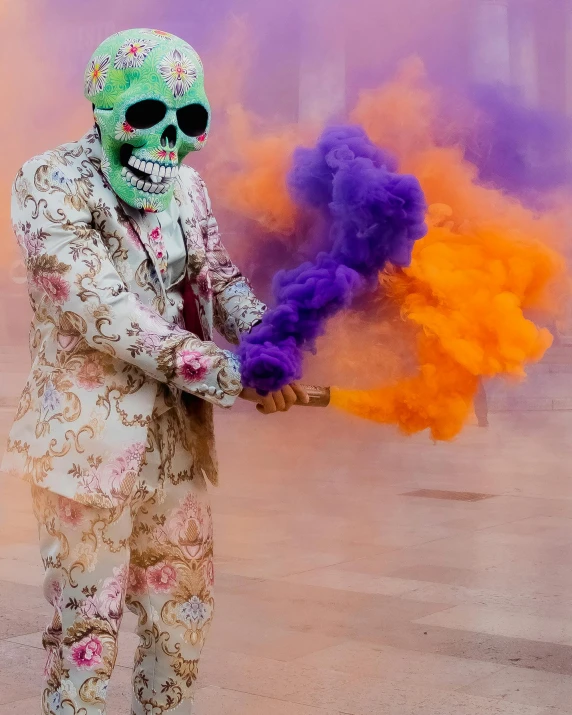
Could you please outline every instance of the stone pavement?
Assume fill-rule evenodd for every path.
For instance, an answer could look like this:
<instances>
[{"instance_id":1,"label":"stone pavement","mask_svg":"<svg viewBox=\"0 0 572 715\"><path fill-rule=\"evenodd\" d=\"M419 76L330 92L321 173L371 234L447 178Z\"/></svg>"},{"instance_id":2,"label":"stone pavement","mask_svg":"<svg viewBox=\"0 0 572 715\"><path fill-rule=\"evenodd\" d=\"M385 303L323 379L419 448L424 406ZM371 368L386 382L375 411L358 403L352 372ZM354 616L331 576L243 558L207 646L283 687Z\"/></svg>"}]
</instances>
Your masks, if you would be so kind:
<instances>
[{"instance_id":1,"label":"stone pavement","mask_svg":"<svg viewBox=\"0 0 572 715\"><path fill-rule=\"evenodd\" d=\"M326 410L303 410L265 418L243 406L218 416L222 487L214 492L217 614L203 660L197 692L197 715L559 715L572 714L572 482L570 478L572 412L562 411L492 413L488 430L470 426L455 443L434 445L423 435L408 440L387 429ZM41 592L41 568L26 486L5 474L0 481L0 715L40 715L38 700L44 659L39 636L49 614ZM131 614L124 621L119 661L112 683L109 715L128 715L130 666L135 646ZM14 358L9 386L4 379L6 405L19 380L20 361ZM3 440L11 415L9 408L0 409L0 436Z\"/></svg>"},{"instance_id":2,"label":"stone pavement","mask_svg":"<svg viewBox=\"0 0 572 715\"><path fill-rule=\"evenodd\" d=\"M490 411L523 411L572 410L572 340L564 338L566 344L559 345L550 349L542 362L527 367L527 376L525 381L515 381L511 384L505 380L497 380L489 381L486 386Z\"/></svg>"}]
</instances>

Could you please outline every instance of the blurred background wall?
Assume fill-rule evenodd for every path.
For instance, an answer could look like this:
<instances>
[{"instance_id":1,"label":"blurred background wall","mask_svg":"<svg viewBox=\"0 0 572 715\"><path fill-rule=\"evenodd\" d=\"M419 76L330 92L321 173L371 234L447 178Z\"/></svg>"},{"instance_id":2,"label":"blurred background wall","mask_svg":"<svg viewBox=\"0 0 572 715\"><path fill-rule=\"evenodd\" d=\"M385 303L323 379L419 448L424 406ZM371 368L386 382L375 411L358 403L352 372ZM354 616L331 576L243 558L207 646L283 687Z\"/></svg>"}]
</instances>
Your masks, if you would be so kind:
<instances>
[{"instance_id":1,"label":"blurred background wall","mask_svg":"<svg viewBox=\"0 0 572 715\"><path fill-rule=\"evenodd\" d=\"M19 166L33 155L82 135L91 126L90 105L82 97L82 77L87 60L99 42L112 33L130 26L157 26L187 38L207 58L207 68L225 48L228 28L241 17L249 29L243 50L250 67L240 94L245 105L263 116L290 122L340 117L364 88L376 86L392 75L400 61L414 53L422 57L430 78L452 94L474 83L512 87L529 107L539 107L566 117L572 116L572 0L394 0L383 2L368 0L291 0L286 3L275 0L197 0L193 2L120 2L83 0L21 0L0 10L5 40L0 52L0 85L3 89L0 182L0 227L2 234L0 265L0 345L25 345L28 328L24 273L11 232L9 216L9 188ZM572 146L562 146L562 154L572 158Z\"/></svg>"}]
</instances>

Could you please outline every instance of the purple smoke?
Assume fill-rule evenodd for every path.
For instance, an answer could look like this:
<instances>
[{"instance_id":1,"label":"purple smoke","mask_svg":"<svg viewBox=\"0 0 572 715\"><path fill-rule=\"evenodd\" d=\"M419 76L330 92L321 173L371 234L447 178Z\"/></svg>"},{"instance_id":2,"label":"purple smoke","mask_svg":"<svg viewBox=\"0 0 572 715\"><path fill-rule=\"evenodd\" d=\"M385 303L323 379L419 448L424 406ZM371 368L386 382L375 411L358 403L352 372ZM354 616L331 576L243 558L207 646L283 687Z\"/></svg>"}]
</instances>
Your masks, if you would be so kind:
<instances>
[{"instance_id":1,"label":"purple smoke","mask_svg":"<svg viewBox=\"0 0 572 715\"><path fill-rule=\"evenodd\" d=\"M413 243L426 233L425 219L426 203L419 183L413 176L397 175L395 160L374 145L360 127L343 126L326 129L314 149L300 148L294 152L294 166L288 181L292 195L297 202L318 211L318 221L323 227L321 239L322 249L313 261L309 261L292 270L278 272L273 285L276 307L266 313L261 324L242 340L238 353L241 360L243 385L255 388L263 394L276 390L301 377L303 350L315 350L315 341L324 332L326 320L351 305L354 298L363 292L387 262L402 266L409 265Z\"/></svg>"},{"instance_id":2,"label":"purple smoke","mask_svg":"<svg viewBox=\"0 0 572 715\"><path fill-rule=\"evenodd\" d=\"M481 181L528 200L534 200L534 195L561 187L569 183L571 178L567 151L572 135L572 125L568 118L555 112L527 107L522 103L516 90L500 86L478 87L473 92L473 99L480 115L473 132L467 139L466 158L478 167Z\"/></svg>"}]
</instances>

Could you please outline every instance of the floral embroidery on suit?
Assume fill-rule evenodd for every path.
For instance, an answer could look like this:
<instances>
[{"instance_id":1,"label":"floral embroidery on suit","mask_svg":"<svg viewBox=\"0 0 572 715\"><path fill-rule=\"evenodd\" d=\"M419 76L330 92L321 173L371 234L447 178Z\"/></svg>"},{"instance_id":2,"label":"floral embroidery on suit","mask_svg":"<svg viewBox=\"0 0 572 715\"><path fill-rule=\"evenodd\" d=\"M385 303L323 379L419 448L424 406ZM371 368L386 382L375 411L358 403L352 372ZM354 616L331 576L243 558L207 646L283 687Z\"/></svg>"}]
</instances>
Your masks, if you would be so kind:
<instances>
[{"instance_id":1,"label":"floral embroidery on suit","mask_svg":"<svg viewBox=\"0 0 572 715\"><path fill-rule=\"evenodd\" d=\"M222 247L204 184L194 170L184 166L177 181L176 195L188 253L187 278L197 285L196 294L205 341L182 328L181 302L172 298L164 278L165 251L152 216L123 204L111 190L101 170L101 146L97 133L90 133L78 142L66 145L28 161L15 178L12 208L13 224L27 269L30 300L34 315L31 336L32 369L22 395L2 468L19 473L31 482L86 504L112 508L126 499L137 464L136 445L145 442L160 383L169 387L181 422L180 435L196 456L196 468L216 483L216 460L212 435L212 405L230 407L241 390L239 367L235 357L212 342L213 320L226 337L236 343L240 334L260 319L264 309ZM203 403L191 415L182 402L181 392L198 397ZM131 468L104 475L102 465L120 465L126 458ZM126 447L136 449L128 459L125 455ZM196 436L188 433L190 427L198 427Z\"/></svg>"},{"instance_id":2,"label":"floral embroidery on suit","mask_svg":"<svg viewBox=\"0 0 572 715\"><path fill-rule=\"evenodd\" d=\"M44 633L43 642L47 655L42 706L42 715L100 715L104 710L109 681L116 661L118 634L125 606L137 616L138 645L134 661L132 714L137 715L162 715L192 698L201 652L212 620L214 608L213 587L214 583L212 519L205 480L194 473L192 456L179 442L176 414L171 410L159 417L154 415L147 445L140 446L145 452L144 466L133 481L131 493L122 506L104 510L84 505L33 485L32 490L34 509L40 528L40 546L46 572L44 590L54 610L52 621ZM131 468L138 455L126 453L120 462L108 467L99 464L109 478ZM98 478L97 469L86 478Z\"/></svg>"}]
</instances>

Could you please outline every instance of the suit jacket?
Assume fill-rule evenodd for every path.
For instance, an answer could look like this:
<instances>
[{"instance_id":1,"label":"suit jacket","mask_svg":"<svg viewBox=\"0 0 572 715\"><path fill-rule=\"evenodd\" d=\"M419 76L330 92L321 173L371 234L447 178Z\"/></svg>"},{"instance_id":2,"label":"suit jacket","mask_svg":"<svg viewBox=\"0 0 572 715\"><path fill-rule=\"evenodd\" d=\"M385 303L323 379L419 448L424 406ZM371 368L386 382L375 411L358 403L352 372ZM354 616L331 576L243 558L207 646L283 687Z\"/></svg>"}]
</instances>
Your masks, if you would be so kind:
<instances>
[{"instance_id":1,"label":"suit jacket","mask_svg":"<svg viewBox=\"0 0 572 715\"><path fill-rule=\"evenodd\" d=\"M264 309L222 246L205 185L193 168L181 167L175 193L187 249L186 290L168 291L163 281L166 265L157 216L131 208L119 200L101 172L101 146L97 133L91 132L78 142L67 144L28 161L19 172L13 186L12 219L27 268L29 295L34 315L30 337L32 366L12 428L2 469L20 474L28 481L80 502L103 507L114 507L129 497L146 451L147 431L158 403L178 411L181 438L193 453L194 467L216 483L216 472L212 428L212 405L230 407L242 389L237 358L212 343L213 325L233 343L261 317ZM204 341L185 329L182 323L182 294L194 291Z\"/></svg>"}]
</instances>

